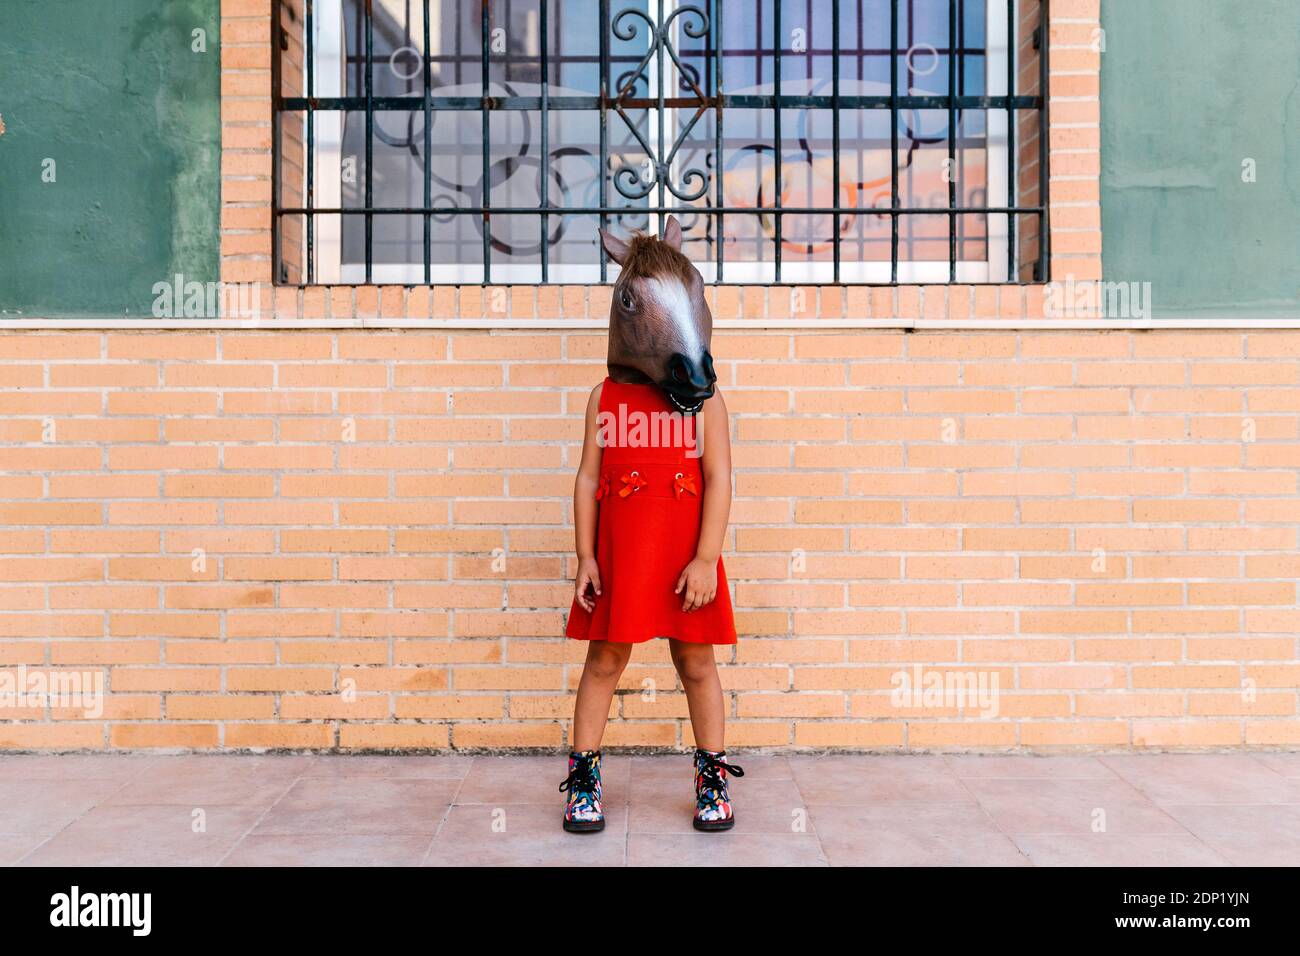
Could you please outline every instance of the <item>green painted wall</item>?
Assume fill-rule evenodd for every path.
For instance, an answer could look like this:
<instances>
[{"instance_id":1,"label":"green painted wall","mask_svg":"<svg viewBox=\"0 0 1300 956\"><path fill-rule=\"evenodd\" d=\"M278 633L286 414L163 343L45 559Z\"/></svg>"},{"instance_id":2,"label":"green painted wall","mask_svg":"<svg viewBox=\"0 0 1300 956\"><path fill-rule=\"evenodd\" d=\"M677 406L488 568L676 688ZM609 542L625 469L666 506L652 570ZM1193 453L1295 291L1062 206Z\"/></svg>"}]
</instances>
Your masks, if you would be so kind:
<instances>
[{"instance_id":1,"label":"green painted wall","mask_svg":"<svg viewBox=\"0 0 1300 956\"><path fill-rule=\"evenodd\" d=\"M219 0L1 0L0 5L0 116L8 130L0 137L0 321L18 316L148 315L154 297L151 286L180 272L189 280L214 281L218 278L220 160L219 113L220 55ZM194 29L206 30L206 52L192 51ZM41 181L45 159L54 159L56 182Z\"/></svg>"},{"instance_id":2,"label":"green painted wall","mask_svg":"<svg viewBox=\"0 0 1300 956\"><path fill-rule=\"evenodd\" d=\"M1103 270L1107 280L1150 281L1153 311L1157 316L1300 315L1300 1L1288 0L1102 0L1106 48L1102 58L1102 182ZM1255 159L1257 182L1242 182L1242 161Z\"/></svg>"},{"instance_id":3,"label":"green painted wall","mask_svg":"<svg viewBox=\"0 0 1300 956\"><path fill-rule=\"evenodd\" d=\"M0 138L0 316L149 315L154 284L180 272L189 280L212 281L218 277L219 139L219 0L3 0L0 4L0 114L8 130ZM1300 314L1300 1L1281 0L1102 0L1107 49L1102 58L1102 201L1105 275L1110 280L1151 281L1156 315ZM192 30L207 30L207 52L192 52ZM1255 159L1257 182L1242 183L1242 160ZM55 160L56 182L42 182L43 161Z\"/></svg>"}]
</instances>

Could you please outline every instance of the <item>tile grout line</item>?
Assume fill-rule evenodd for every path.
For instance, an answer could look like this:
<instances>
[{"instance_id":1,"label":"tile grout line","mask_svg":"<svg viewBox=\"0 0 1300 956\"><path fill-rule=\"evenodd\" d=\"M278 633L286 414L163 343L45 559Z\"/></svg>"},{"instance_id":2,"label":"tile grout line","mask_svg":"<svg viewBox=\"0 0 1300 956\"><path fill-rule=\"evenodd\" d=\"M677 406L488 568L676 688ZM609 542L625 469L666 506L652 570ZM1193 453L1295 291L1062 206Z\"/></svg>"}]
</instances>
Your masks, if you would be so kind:
<instances>
[{"instance_id":1,"label":"tile grout line","mask_svg":"<svg viewBox=\"0 0 1300 956\"><path fill-rule=\"evenodd\" d=\"M790 764L788 755L780 755L790 775L790 779L794 787L808 820L813 825L813 835L818 847L820 857L827 867L832 867L820 831L812 817L812 812L802 792L793 768Z\"/></svg>"},{"instance_id":2,"label":"tile grout line","mask_svg":"<svg viewBox=\"0 0 1300 956\"><path fill-rule=\"evenodd\" d=\"M1156 803L1145 790L1121 775L1117 770L1098 758L1117 777L1125 784L1141 796L1144 801L1193 839L1196 843L1228 865L1233 865L1189 828L1166 811L1164 807Z\"/></svg>"},{"instance_id":3,"label":"tile grout line","mask_svg":"<svg viewBox=\"0 0 1300 956\"><path fill-rule=\"evenodd\" d=\"M1012 834L1006 832L999 824L979 798L978 794L968 785L967 780L959 774L948 759L949 755L941 755L945 767L958 782L962 789L969 795L981 812L996 831L1007 840L1012 847L1026 862L1030 867L1037 868L1037 863L1029 857L1017 842Z\"/></svg>"},{"instance_id":4,"label":"tile grout line","mask_svg":"<svg viewBox=\"0 0 1300 956\"><path fill-rule=\"evenodd\" d=\"M1138 785L1129 784L1162 813L1183 829L1199 844L1216 857L1223 861L1226 866L1233 867L1237 866L1197 833L1167 812L1164 806L1157 804ZM1210 806L1216 809L1228 807L1245 807L1264 808L1294 806L1297 804L1273 803L1262 803L1244 804L1240 803L1210 804L1184 804L1172 803L1168 806ZM1246 753L1252 762L1268 773L1285 782L1291 779L1260 760L1258 754ZM1117 777L1126 783L1130 782L1104 761L1104 757L1097 757L1098 761L1102 763Z\"/></svg>"},{"instance_id":5,"label":"tile grout line","mask_svg":"<svg viewBox=\"0 0 1300 956\"><path fill-rule=\"evenodd\" d=\"M246 839L275 807L279 805L298 782L302 780L306 771L312 768L317 763L319 758L313 755L311 760L302 771L298 773L289 781L288 785L280 795L270 803L250 826L212 866L218 869L225 861Z\"/></svg>"},{"instance_id":6,"label":"tile grout line","mask_svg":"<svg viewBox=\"0 0 1300 956\"><path fill-rule=\"evenodd\" d=\"M83 818L102 805L102 801L93 804L39 843L39 844L20 856L11 866L17 866L38 850L42 848ZM102 800L110 799L134 781L128 778L121 783L118 787L106 795ZM149 761L157 761L156 755L145 758Z\"/></svg>"},{"instance_id":7,"label":"tile grout line","mask_svg":"<svg viewBox=\"0 0 1300 956\"><path fill-rule=\"evenodd\" d=\"M417 866L424 867L427 863L432 853L433 847L448 819L453 808L458 805L457 801L474 766L480 757L473 755L469 755L470 762L466 768L464 775L460 777L458 783L449 803L444 811Z\"/></svg>"},{"instance_id":8,"label":"tile grout line","mask_svg":"<svg viewBox=\"0 0 1300 956\"><path fill-rule=\"evenodd\" d=\"M637 760L644 759L643 756L629 755L627 762L627 798L625 802L623 861L623 868L632 868L631 855L631 845L633 810L632 794L633 790L633 778Z\"/></svg>"}]
</instances>

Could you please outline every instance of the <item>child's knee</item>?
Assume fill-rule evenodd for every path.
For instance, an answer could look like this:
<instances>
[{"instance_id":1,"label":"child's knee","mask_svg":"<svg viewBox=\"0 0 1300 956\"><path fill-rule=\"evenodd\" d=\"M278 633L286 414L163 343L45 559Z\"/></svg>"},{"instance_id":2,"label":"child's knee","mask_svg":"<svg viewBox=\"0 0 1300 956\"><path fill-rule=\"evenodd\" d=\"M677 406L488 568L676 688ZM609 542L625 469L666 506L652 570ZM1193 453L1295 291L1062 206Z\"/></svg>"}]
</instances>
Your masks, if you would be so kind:
<instances>
[{"instance_id":1,"label":"child's knee","mask_svg":"<svg viewBox=\"0 0 1300 956\"><path fill-rule=\"evenodd\" d=\"M679 643L672 648L672 656L677 673L684 683L699 683L712 680L716 674L716 663L712 645L694 645Z\"/></svg>"},{"instance_id":2,"label":"child's knee","mask_svg":"<svg viewBox=\"0 0 1300 956\"><path fill-rule=\"evenodd\" d=\"M623 672L630 657L631 645L620 645L605 641L598 642L592 641L584 668L592 677L602 680L617 680Z\"/></svg>"}]
</instances>

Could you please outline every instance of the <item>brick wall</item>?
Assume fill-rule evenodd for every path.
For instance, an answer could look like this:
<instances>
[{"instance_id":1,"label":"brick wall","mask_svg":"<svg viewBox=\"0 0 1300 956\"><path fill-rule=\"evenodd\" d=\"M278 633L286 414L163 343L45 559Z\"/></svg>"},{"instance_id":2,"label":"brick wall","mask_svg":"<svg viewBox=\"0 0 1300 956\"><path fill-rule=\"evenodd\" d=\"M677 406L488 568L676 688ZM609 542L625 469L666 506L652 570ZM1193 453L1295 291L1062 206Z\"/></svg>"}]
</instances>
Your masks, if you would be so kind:
<instances>
[{"instance_id":1,"label":"brick wall","mask_svg":"<svg viewBox=\"0 0 1300 956\"><path fill-rule=\"evenodd\" d=\"M732 745L852 748L1257 747L1300 744L1296 545L1300 516L1300 334L1293 332L761 332L717 332L718 371L734 415L735 499L726 549L742 640L721 652ZM559 636L571 589L571 493L585 391L603 375L603 333L456 331L0 332L0 676L52 669L102 674L109 694L102 716L35 707L3 714L0 748L561 747L583 647ZM662 641L639 647L614 707L610 745L668 746L689 742L689 722ZM917 664L927 673L998 676L999 713L891 703L891 679Z\"/></svg>"},{"instance_id":2,"label":"brick wall","mask_svg":"<svg viewBox=\"0 0 1300 956\"><path fill-rule=\"evenodd\" d=\"M222 0L222 279L258 285L262 313L246 330L0 330L0 693L25 675L99 678L107 691L102 714L32 703L0 709L0 748L457 748L562 746L583 647L561 638L572 561L569 499L586 390L602 377L607 287L310 287L272 286L271 0ZM1293 747L1300 742L1296 543L1300 519L1300 333L1275 330L1052 331L1044 286L713 288L718 369L734 415L735 495L727 557L742 640L721 652L733 746L898 749ZM1100 280L1098 0L1053 0L1050 8L1049 243L1053 279ZM689 722L662 641L639 648L613 709L612 747L689 744ZM997 682L996 713L973 701L893 698L899 676ZM1027 114L1017 124L1022 203L1036 202L1039 124ZM1022 2L1019 93L1037 91L1036 3ZM284 117L281 198L295 204L301 121ZM301 0L280 5L289 62L300 60ZM301 223L289 222L281 252L290 280L301 278ZM1023 278L1037 252L1037 223L1020 222ZM904 333L914 323L951 328Z\"/></svg>"}]
</instances>

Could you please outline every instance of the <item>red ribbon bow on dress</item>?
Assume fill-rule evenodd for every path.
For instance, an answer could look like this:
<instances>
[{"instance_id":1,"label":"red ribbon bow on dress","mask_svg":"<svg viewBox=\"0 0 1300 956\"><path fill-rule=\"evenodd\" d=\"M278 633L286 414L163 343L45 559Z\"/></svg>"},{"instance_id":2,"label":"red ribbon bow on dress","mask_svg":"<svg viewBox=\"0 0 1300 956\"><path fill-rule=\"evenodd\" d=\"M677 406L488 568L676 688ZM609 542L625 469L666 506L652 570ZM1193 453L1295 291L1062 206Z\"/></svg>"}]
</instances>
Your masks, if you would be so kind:
<instances>
[{"instance_id":1,"label":"red ribbon bow on dress","mask_svg":"<svg viewBox=\"0 0 1300 956\"><path fill-rule=\"evenodd\" d=\"M684 475L679 473L675 476L674 483L674 490L676 498L680 499L684 492L698 496L693 475Z\"/></svg>"},{"instance_id":2,"label":"red ribbon bow on dress","mask_svg":"<svg viewBox=\"0 0 1300 956\"><path fill-rule=\"evenodd\" d=\"M622 475L622 481L625 485L619 492L620 497L627 497L634 492L645 486L648 482L636 472L629 474Z\"/></svg>"},{"instance_id":3,"label":"red ribbon bow on dress","mask_svg":"<svg viewBox=\"0 0 1300 956\"><path fill-rule=\"evenodd\" d=\"M601 499L609 493L609 480L607 475L601 475L595 495L595 499L599 501Z\"/></svg>"}]
</instances>

